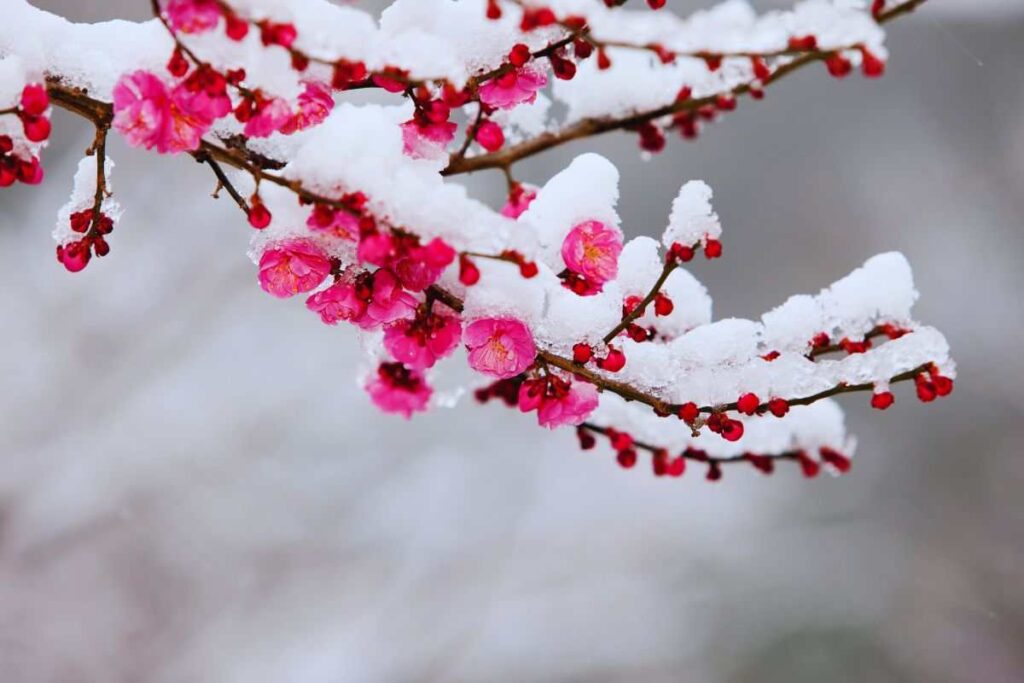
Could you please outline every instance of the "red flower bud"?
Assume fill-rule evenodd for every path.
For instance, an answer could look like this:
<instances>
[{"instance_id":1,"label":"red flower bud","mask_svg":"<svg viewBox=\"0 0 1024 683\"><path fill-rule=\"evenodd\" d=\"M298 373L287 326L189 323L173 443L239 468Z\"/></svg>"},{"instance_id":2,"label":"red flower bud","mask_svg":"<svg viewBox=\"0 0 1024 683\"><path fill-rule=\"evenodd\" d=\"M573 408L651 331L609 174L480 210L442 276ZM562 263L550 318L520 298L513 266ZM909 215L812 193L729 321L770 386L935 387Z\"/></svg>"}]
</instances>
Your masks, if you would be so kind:
<instances>
[{"instance_id":1,"label":"red flower bud","mask_svg":"<svg viewBox=\"0 0 1024 683\"><path fill-rule=\"evenodd\" d=\"M743 423L737 420L728 420L722 423L721 432L722 437L729 441L733 442L737 441L743 436L744 430Z\"/></svg>"},{"instance_id":2,"label":"red flower bud","mask_svg":"<svg viewBox=\"0 0 1024 683\"><path fill-rule=\"evenodd\" d=\"M790 407L787 400L780 398L773 398L768 403L768 410L776 417L784 417L789 411Z\"/></svg>"},{"instance_id":3,"label":"red flower bud","mask_svg":"<svg viewBox=\"0 0 1024 683\"><path fill-rule=\"evenodd\" d=\"M681 405L678 412L679 418L688 423L692 423L699 417L699 407L693 402L688 402Z\"/></svg>"},{"instance_id":4,"label":"red flower bud","mask_svg":"<svg viewBox=\"0 0 1024 683\"><path fill-rule=\"evenodd\" d=\"M760 400L756 394L748 392L740 396L737 402L737 409L738 411L747 415L754 415L760 404Z\"/></svg>"},{"instance_id":5,"label":"red flower bud","mask_svg":"<svg viewBox=\"0 0 1024 683\"><path fill-rule=\"evenodd\" d=\"M892 392L888 391L876 393L872 396L870 403L871 407L878 410L884 410L891 406L894 402L894 396Z\"/></svg>"},{"instance_id":6,"label":"red flower bud","mask_svg":"<svg viewBox=\"0 0 1024 683\"><path fill-rule=\"evenodd\" d=\"M40 84L29 84L23 87L20 102L21 111L31 116L40 116L45 112L49 105L49 97L46 88Z\"/></svg>"},{"instance_id":7,"label":"red flower bud","mask_svg":"<svg viewBox=\"0 0 1024 683\"><path fill-rule=\"evenodd\" d=\"M250 206L248 214L248 221L253 228L261 230L266 228L270 224L272 216L270 211L265 206L257 195L253 195L250 201Z\"/></svg>"}]
</instances>

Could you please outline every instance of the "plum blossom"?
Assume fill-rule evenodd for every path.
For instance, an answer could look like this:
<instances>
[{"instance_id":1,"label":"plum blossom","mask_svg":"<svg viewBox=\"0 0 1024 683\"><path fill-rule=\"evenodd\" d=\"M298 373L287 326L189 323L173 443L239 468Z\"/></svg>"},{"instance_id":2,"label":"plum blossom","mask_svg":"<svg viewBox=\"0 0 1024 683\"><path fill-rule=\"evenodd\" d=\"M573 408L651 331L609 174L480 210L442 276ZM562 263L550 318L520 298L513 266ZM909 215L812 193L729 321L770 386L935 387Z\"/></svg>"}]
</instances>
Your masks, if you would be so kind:
<instances>
[{"instance_id":1,"label":"plum blossom","mask_svg":"<svg viewBox=\"0 0 1024 683\"><path fill-rule=\"evenodd\" d=\"M392 323L398 320L412 316L418 303L414 297L403 289L396 276L387 269L380 269L373 274L369 302L364 316L356 320L357 324L364 329L373 329L382 325Z\"/></svg>"},{"instance_id":2,"label":"plum blossom","mask_svg":"<svg viewBox=\"0 0 1024 683\"><path fill-rule=\"evenodd\" d=\"M424 369L432 367L436 361L448 356L458 344L462 331L458 318L432 313L421 318L399 321L386 328L383 345L395 359L411 368Z\"/></svg>"},{"instance_id":3,"label":"plum blossom","mask_svg":"<svg viewBox=\"0 0 1024 683\"><path fill-rule=\"evenodd\" d=\"M375 405L383 411L388 413L403 414L408 420L414 412L420 412L425 410L433 391L421 373L417 370L409 368L400 363L382 363L375 374L370 378L365 387Z\"/></svg>"},{"instance_id":4,"label":"plum blossom","mask_svg":"<svg viewBox=\"0 0 1024 683\"><path fill-rule=\"evenodd\" d=\"M289 134L315 126L322 122L334 107L334 100L328 87L318 82L310 81L305 84L305 89L299 95L297 99L297 111L281 126L280 131L284 134Z\"/></svg>"},{"instance_id":5,"label":"plum blossom","mask_svg":"<svg viewBox=\"0 0 1024 683\"><path fill-rule=\"evenodd\" d=\"M597 389L592 384L578 381L572 383L568 392L564 396L544 398L538 410L538 423L542 426L552 429L564 425L577 425L583 422L597 407L599 402Z\"/></svg>"},{"instance_id":6,"label":"plum blossom","mask_svg":"<svg viewBox=\"0 0 1024 683\"><path fill-rule=\"evenodd\" d=\"M403 151L409 157L419 159L432 159L441 155L445 147L454 139L457 128L455 123L447 121L439 123L428 122L422 123L413 118L401 125L403 140Z\"/></svg>"},{"instance_id":7,"label":"plum blossom","mask_svg":"<svg viewBox=\"0 0 1024 683\"><path fill-rule=\"evenodd\" d=\"M331 270L331 263L326 253L312 242L304 239L289 239L269 248L262 254L259 265L259 280L261 288L276 297L285 298L314 289L327 277Z\"/></svg>"},{"instance_id":8,"label":"plum blossom","mask_svg":"<svg viewBox=\"0 0 1024 683\"><path fill-rule=\"evenodd\" d=\"M341 321L354 321L362 319L366 312L368 305L367 301L358 293L356 284L344 281L338 281L329 287L310 296L306 303L308 309L319 314L325 324L334 325Z\"/></svg>"},{"instance_id":9,"label":"plum blossom","mask_svg":"<svg viewBox=\"0 0 1024 683\"><path fill-rule=\"evenodd\" d=\"M335 210L328 206L318 205L311 213L307 221L307 225L313 232L324 232L345 240L354 241L358 239L359 231L359 221L356 216L346 210Z\"/></svg>"},{"instance_id":10,"label":"plum blossom","mask_svg":"<svg viewBox=\"0 0 1024 683\"><path fill-rule=\"evenodd\" d=\"M577 425L583 422L597 407L599 402L597 389L591 384L580 381L573 382L554 375L526 381L519 387L518 404L522 412L538 411L538 424L551 429L568 424Z\"/></svg>"},{"instance_id":11,"label":"plum blossom","mask_svg":"<svg viewBox=\"0 0 1024 683\"><path fill-rule=\"evenodd\" d=\"M479 94L482 102L491 107L501 109L511 109L523 103L531 103L536 100L537 92L547 84L547 77L540 69L528 65L510 71L489 81L480 87Z\"/></svg>"},{"instance_id":12,"label":"plum blossom","mask_svg":"<svg viewBox=\"0 0 1024 683\"><path fill-rule=\"evenodd\" d=\"M114 115L113 126L122 133L131 145L156 150L161 153L191 151L198 148L202 137L210 127L215 116L214 110L193 107L200 103L186 90L180 87L170 92L163 80L149 72L141 70L122 76L114 87L113 94Z\"/></svg>"},{"instance_id":13,"label":"plum blossom","mask_svg":"<svg viewBox=\"0 0 1024 683\"><path fill-rule=\"evenodd\" d=\"M184 33L200 33L208 31L216 27L221 15L221 11L216 0L168 0L165 5L164 11L173 28Z\"/></svg>"},{"instance_id":14,"label":"plum blossom","mask_svg":"<svg viewBox=\"0 0 1024 683\"><path fill-rule=\"evenodd\" d=\"M506 203L501 210L501 214L506 217L513 219L518 219L530 206L538 193L536 187L517 183L512 189Z\"/></svg>"},{"instance_id":15,"label":"plum blossom","mask_svg":"<svg viewBox=\"0 0 1024 683\"><path fill-rule=\"evenodd\" d=\"M412 291L422 291L437 281L446 267L454 261L456 256L456 251L440 238L435 238L425 245L411 248L394 262L393 267L403 286Z\"/></svg>"},{"instance_id":16,"label":"plum blossom","mask_svg":"<svg viewBox=\"0 0 1024 683\"><path fill-rule=\"evenodd\" d=\"M456 251L440 238L435 238L425 245L421 245L417 236L378 233L363 237L358 248L359 260L391 269L405 288L411 291L422 291L437 281L446 267L455 261Z\"/></svg>"},{"instance_id":17,"label":"plum blossom","mask_svg":"<svg viewBox=\"0 0 1024 683\"><path fill-rule=\"evenodd\" d=\"M534 361L537 351L532 335L528 327L522 322L513 318L485 318L474 321L466 327L463 340L469 352L468 360L471 367L479 372L500 378L507 378L515 376L526 370Z\"/></svg>"},{"instance_id":18,"label":"plum blossom","mask_svg":"<svg viewBox=\"0 0 1024 683\"><path fill-rule=\"evenodd\" d=\"M574 273L582 276L592 285L598 288L606 282L615 278L617 274L618 259L623 247L623 238L621 230L598 221L591 220L579 224L572 228L564 240L561 253L567 268Z\"/></svg>"},{"instance_id":19,"label":"plum blossom","mask_svg":"<svg viewBox=\"0 0 1024 683\"><path fill-rule=\"evenodd\" d=\"M249 137L267 137L288 124L292 117L292 113L288 104L284 99L275 97L263 100L256 105L255 111L245 124L243 133Z\"/></svg>"},{"instance_id":20,"label":"plum blossom","mask_svg":"<svg viewBox=\"0 0 1024 683\"><path fill-rule=\"evenodd\" d=\"M172 99L182 109L202 118L213 120L225 116L231 112L232 108L231 101L227 94L227 83L225 78L213 68L203 66L197 69L172 91Z\"/></svg>"}]
</instances>

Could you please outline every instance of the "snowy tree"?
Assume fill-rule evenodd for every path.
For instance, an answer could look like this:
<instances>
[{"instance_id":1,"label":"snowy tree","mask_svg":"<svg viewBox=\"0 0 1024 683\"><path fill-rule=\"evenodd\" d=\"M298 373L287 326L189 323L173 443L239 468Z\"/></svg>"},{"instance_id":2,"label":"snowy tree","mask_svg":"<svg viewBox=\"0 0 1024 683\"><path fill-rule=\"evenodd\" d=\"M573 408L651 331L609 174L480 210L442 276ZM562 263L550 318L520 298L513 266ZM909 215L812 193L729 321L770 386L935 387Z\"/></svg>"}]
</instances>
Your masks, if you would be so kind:
<instances>
[{"instance_id":1,"label":"snowy tree","mask_svg":"<svg viewBox=\"0 0 1024 683\"><path fill-rule=\"evenodd\" d=\"M664 0L571 0L397 0L376 20L363 10L319 0L153 0L154 20L76 25L18 0L9 1L0 35L0 185L42 182L41 154L49 135L51 105L76 113L95 125L95 138L76 172L71 198L57 214L57 260L73 273L110 253L110 236L123 214L113 195L106 140L112 130L130 144L163 154L188 155L209 167L219 192L237 204L253 231L251 253L262 289L280 299L303 295L307 308L331 326L346 322L358 328L372 368L360 382L379 409L407 417L443 403L432 387L443 361L464 347L467 364L483 378L474 396L534 414L542 427L574 427L584 450L607 440L623 468L633 468L643 452L657 476L681 476L689 461L701 464L709 481L721 478L724 464L745 463L770 474L778 461L793 461L806 476L848 471L854 446L833 396L864 391L879 411L894 404L893 384L913 381L918 399L928 402L951 393L955 368L943 335L911 317L917 295L908 262L898 253L882 254L815 295L796 295L757 320L712 320L711 298L685 265L699 256L717 260L723 253L722 229L707 184L694 179L681 186L660 237L625 238L616 209L619 178L615 165L597 154L583 154L541 186L516 174L516 162L567 143L617 130L636 135L642 154L657 154L674 135L687 140L795 70L822 64L832 77L884 75L883 25L916 9L923 1L804 0L789 11L757 15L743 0L732 0L684 19L663 10ZM502 171L509 199L498 211L473 198L453 177L488 170ZM388 104L359 104L351 94L365 89L389 94Z\"/></svg>"}]
</instances>

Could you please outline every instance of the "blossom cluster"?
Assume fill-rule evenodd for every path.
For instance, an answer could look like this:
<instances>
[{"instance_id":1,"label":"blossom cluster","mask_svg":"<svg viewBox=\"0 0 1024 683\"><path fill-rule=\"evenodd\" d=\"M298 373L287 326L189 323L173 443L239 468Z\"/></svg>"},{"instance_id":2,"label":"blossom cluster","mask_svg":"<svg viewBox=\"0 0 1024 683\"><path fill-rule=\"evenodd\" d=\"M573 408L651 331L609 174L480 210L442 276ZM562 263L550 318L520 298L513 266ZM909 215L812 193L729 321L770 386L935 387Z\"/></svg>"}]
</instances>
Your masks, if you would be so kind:
<instances>
[{"instance_id":1,"label":"blossom cluster","mask_svg":"<svg viewBox=\"0 0 1024 683\"><path fill-rule=\"evenodd\" d=\"M924 0L861 8L828 0L805 0L789 11L757 15L744 2L730 2L683 20L653 0L633 11L617 1L397 0L377 22L363 11L318 0L160 0L154 20L142 24L74 25L13 0L13 30L0 27L0 105L20 93L0 117L20 124L0 130L0 184L41 181L38 153L49 134L50 101L92 121L97 135L57 221L58 259L72 273L109 252L108 237L122 213L112 194L106 136L112 130L133 146L169 155L186 154L207 165L253 229L252 254L260 287L276 298L302 297L308 310L330 326L348 323L363 337L369 363L362 385L377 408L408 418L437 404L433 386L442 362L458 353L481 378L478 400L500 399L549 428L573 426L584 450L605 438L623 468L634 468L640 452L649 453L656 476L681 476L688 460L707 464L707 479L718 480L724 463L743 462L769 474L777 461L796 461L806 476L849 470L853 444L831 397L853 391L871 392L871 406L883 411L895 401L891 384L913 380L920 401L950 394L955 370L943 335L911 318L915 292L909 266L900 254L883 254L816 295L795 296L758 320L712 320L710 296L688 268L699 255L710 262L723 256L722 230L708 185L696 180L682 184L660 239L627 236L617 212L619 171L604 157L585 153L542 185L516 179L515 162L561 144L614 130L635 134L643 154L660 153L672 132L692 141L703 126L736 109L741 98L762 99L768 86L795 69L820 62L832 77L884 74L883 24ZM507 179L508 199L498 210L482 204L449 177L499 168ZM377 93L378 104L348 97L359 90ZM61 49L32 49L27 34ZM553 98L565 104L562 122L552 116Z\"/></svg>"}]
</instances>

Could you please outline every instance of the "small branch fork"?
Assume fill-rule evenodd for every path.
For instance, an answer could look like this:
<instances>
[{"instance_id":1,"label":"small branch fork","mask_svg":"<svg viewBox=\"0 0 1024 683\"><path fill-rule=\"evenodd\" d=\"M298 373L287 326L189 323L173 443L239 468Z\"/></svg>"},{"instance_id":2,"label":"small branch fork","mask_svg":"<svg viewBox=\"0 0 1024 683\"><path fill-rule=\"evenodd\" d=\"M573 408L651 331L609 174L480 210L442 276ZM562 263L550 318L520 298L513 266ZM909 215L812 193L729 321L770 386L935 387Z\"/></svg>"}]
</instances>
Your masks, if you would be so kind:
<instances>
[{"instance_id":1,"label":"small branch fork","mask_svg":"<svg viewBox=\"0 0 1024 683\"><path fill-rule=\"evenodd\" d=\"M654 300L664 285L669 276L676 268L678 264L676 259L670 253L660 275L646 296L608 333L603 337L603 341L606 345L616 338L622 331L626 329L637 319L643 316L647 308Z\"/></svg>"}]
</instances>

